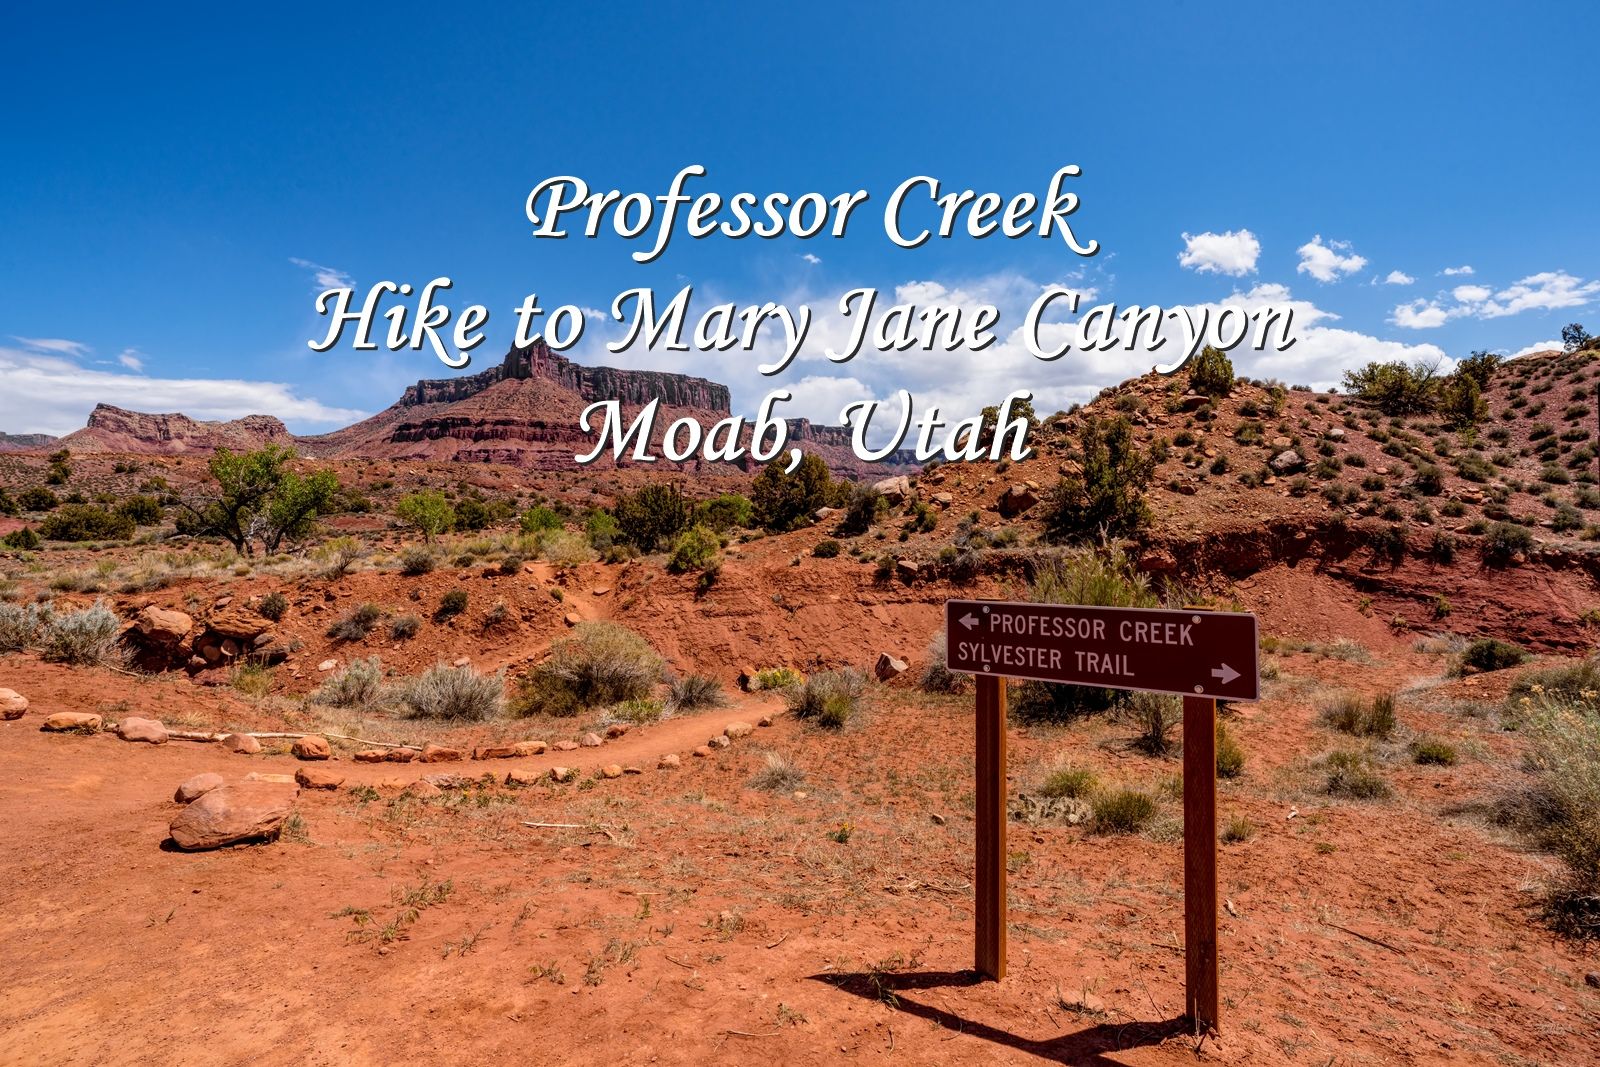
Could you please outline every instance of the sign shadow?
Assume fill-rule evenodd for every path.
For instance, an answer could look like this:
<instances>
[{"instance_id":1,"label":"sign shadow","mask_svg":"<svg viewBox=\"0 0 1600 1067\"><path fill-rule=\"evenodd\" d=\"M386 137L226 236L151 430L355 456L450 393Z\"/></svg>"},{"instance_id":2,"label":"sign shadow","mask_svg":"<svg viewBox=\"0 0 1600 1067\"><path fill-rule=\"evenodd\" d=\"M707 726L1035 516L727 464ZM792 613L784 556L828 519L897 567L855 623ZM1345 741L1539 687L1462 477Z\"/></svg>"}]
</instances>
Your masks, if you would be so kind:
<instances>
[{"instance_id":1,"label":"sign shadow","mask_svg":"<svg viewBox=\"0 0 1600 1067\"><path fill-rule=\"evenodd\" d=\"M985 1040L1057 1063L1103 1067L1118 1067L1119 1062L1107 1054L1160 1044L1168 1039L1189 1034L1192 1025L1181 1015L1165 1020L1133 1020L1095 1023L1081 1030L1046 1039L1027 1038L991 1025L969 1019L948 1010L907 998L904 993L947 987L971 987L989 980L971 971L920 971L889 973L872 971L814 974L807 977L863 999L879 1001L902 1013L932 1022L946 1030Z\"/></svg>"}]
</instances>

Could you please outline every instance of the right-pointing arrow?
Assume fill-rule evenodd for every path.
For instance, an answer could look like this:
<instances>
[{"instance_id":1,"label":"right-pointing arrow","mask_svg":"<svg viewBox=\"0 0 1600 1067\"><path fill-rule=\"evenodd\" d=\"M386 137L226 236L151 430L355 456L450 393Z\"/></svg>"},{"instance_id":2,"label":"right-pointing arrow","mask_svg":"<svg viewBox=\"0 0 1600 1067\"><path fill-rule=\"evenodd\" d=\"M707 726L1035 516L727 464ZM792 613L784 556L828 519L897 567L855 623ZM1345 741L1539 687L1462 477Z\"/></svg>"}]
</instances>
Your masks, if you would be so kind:
<instances>
[{"instance_id":1,"label":"right-pointing arrow","mask_svg":"<svg viewBox=\"0 0 1600 1067\"><path fill-rule=\"evenodd\" d=\"M1210 672L1212 676L1218 678L1224 686L1229 684L1240 677L1240 673L1224 663L1218 668L1212 669Z\"/></svg>"}]
</instances>

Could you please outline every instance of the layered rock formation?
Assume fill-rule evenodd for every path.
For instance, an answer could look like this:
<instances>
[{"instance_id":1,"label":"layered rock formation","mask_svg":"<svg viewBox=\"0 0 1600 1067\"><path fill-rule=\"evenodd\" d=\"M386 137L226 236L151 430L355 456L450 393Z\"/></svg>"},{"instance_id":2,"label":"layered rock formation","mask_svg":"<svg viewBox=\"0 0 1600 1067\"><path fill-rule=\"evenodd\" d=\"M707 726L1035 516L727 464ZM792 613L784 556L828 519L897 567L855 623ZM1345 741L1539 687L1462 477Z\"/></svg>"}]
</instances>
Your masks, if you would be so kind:
<instances>
[{"instance_id":1,"label":"layered rock formation","mask_svg":"<svg viewBox=\"0 0 1600 1067\"><path fill-rule=\"evenodd\" d=\"M225 447L236 450L259 448L269 443L292 444L294 439L282 422L275 417L257 414L230 421L198 421L181 414L149 414L136 412L101 403L92 412L85 427L51 444L77 452L164 453L206 452Z\"/></svg>"}]
</instances>

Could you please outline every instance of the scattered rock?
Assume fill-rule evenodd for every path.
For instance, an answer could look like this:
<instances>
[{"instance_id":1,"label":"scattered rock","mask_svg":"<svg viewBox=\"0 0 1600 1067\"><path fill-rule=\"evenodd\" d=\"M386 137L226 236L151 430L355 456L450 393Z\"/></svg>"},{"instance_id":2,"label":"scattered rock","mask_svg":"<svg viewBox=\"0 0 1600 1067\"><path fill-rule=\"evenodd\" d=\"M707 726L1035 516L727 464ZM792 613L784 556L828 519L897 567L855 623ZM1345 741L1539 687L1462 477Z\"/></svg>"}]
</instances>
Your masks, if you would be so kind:
<instances>
[{"instance_id":1,"label":"scattered rock","mask_svg":"<svg viewBox=\"0 0 1600 1067\"><path fill-rule=\"evenodd\" d=\"M225 784L222 775L212 772L204 772L188 779L178 787L173 797L177 803L186 804L190 803L206 793Z\"/></svg>"},{"instance_id":2,"label":"scattered rock","mask_svg":"<svg viewBox=\"0 0 1600 1067\"><path fill-rule=\"evenodd\" d=\"M409 763L416 759L418 755L417 750L404 747L392 748L385 751L384 761L394 763Z\"/></svg>"},{"instance_id":3,"label":"scattered rock","mask_svg":"<svg viewBox=\"0 0 1600 1067\"><path fill-rule=\"evenodd\" d=\"M603 597L608 595L611 591L610 587L598 587L592 591L591 595L595 597Z\"/></svg>"},{"instance_id":4,"label":"scattered rock","mask_svg":"<svg viewBox=\"0 0 1600 1067\"><path fill-rule=\"evenodd\" d=\"M276 838L292 809L298 790L295 786L256 781L215 787L185 807L171 823L169 830L172 839L179 848L190 851L212 849L244 841Z\"/></svg>"},{"instance_id":5,"label":"scattered rock","mask_svg":"<svg viewBox=\"0 0 1600 1067\"><path fill-rule=\"evenodd\" d=\"M754 727L750 724L741 720L727 724L724 733L731 740L737 740L748 736L754 732Z\"/></svg>"},{"instance_id":6,"label":"scattered rock","mask_svg":"<svg viewBox=\"0 0 1600 1067\"><path fill-rule=\"evenodd\" d=\"M331 758L331 746L325 738L317 735L309 735L294 740L291 746L291 754L301 760L326 760Z\"/></svg>"},{"instance_id":7,"label":"scattered rock","mask_svg":"<svg viewBox=\"0 0 1600 1067\"><path fill-rule=\"evenodd\" d=\"M629 725L625 723L613 723L606 728L605 735L607 739L615 739L623 737L629 731Z\"/></svg>"},{"instance_id":8,"label":"scattered rock","mask_svg":"<svg viewBox=\"0 0 1600 1067\"><path fill-rule=\"evenodd\" d=\"M1277 454L1268 461L1268 465L1276 474L1285 475L1302 470L1306 466L1305 461L1294 449L1288 449Z\"/></svg>"},{"instance_id":9,"label":"scattered rock","mask_svg":"<svg viewBox=\"0 0 1600 1067\"><path fill-rule=\"evenodd\" d=\"M1022 514L1036 505L1039 500L1037 493L1022 484L1012 484L1000 497L997 503L999 513L1005 518L1012 518Z\"/></svg>"},{"instance_id":10,"label":"scattered rock","mask_svg":"<svg viewBox=\"0 0 1600 1067\"><path fill-rule=\"evenodd\" d=\"M824 506L818 508L813 512L812 516L815 522L821 523L826 521L838 513L839 509Z\"/></svg>"},{"instance_id":11,"label":"scattered rock","mask_svg":"<svg viewBox=\"0 0 1600 1067\"><path fill-rule=\"evenodd\" d=\"M874 483L872 488L881 493L891 506L897 506L902 503L910 496L911 490L909 479L905 474L880 480Z\"/></svg>"},{"instance_id":12,"label":"scattered rock","mask_svg":"<svg viewBox=\"0 0 1600 1067\"><path fill-rule=\"evenodd\" d=\"M584 735L578 743L583 747L600 747L603 743L603 739L597 734L591 732Z\"/></svg>"},{"instance_id":13,"label":"scattered rock","mask_svg":"<svg viewBox=\"0 0 1600 1067\"><path fill-rule=\"evenodd\" d=\"M334 670L337 665L337 661L333 659L328 659L318 663L317 670L320 672L328 672Z\"/></svg>"},{"instance_id":14,"label":"scattered rock","mask_svg":"<svg viewBox=\"0 0 1600 1067\"><path fill-rule=\"evenodd\" d=\"M458 789L465 788L470 785L472 780L461 774L446 772L441 772L424 776L421 780L440 789Z\"/></svg>"},{"instance_id":15,"label":"scattered rock","mask_svg":"<svg viewBox=\"0 0 1600 1067\"><path fill-rule=\"evenodd\" d=\"M725 735L718 735L709 739L707 743L708 747L714 749L728 748L731 744L729 737Z\"/></svg>"},{"instance_id":16,"label":"scattered rock","mask_svg":"<svg viewBox=\"0 0 1600 1067\"><path fill-rule=\"evenodd\" d=\"M692 750L691 755L697 758L707 758L713 755L713 751L710 747L702 745L697 747Z\"/></svg>"},{"instance_id":17,"label":"scattered rock","mask_svg":"<svg viewBox=\"0 0 1600 1067\"><path fill-rule=\"evenodd\" d=\"M635 766L626 766L622 768L625 775L640 775L644 772L642 768Z\"/></svg>"},{"instance_id":18,"label":"scattered rock","mask_svg":"<svg viewBox=\"0 0 1600 1067\"><path fill-rule=\"evenodd\" d=\"M941 826L946 825L946 818L942 815L938 813L931 813L931 820L934 825Z\"/></svg>"},{"instance_id":19,"label":"scattered rock","mask_svg":"<svg viewBox=\"0 0 1600 1067\"><path fill-rule=\"evenodd\" d=\"M542 755L547 751L548 745L542 740L526 740L515 743L516 755L524 757Z\"/></svg>"},{"instance_id":20,"label":"scattered rock","mask_svg":"<svg viewBox=\"0 0 1600 1067\"><path fill-rule=\"evenodd\" d=\"M936 493L932 498L933 502L942 508L948 508L954 505L954 500L953 493L945 492Z\"/></svg>"},{"instance_id":21,"label":"scattered rock","mask_svg":"<svg viewBox=\"0 0 1600 1067\"><path fill-rule=\"evenodd\" d=\"M508 771L504 783L509 786L532 786L543 780L545 776L544 772L527 769L515 769Z\"/></svg>"},{"instance_id":22,"label":"scattered rock","mask_svg":"<svg viewBox=\"0 0 1600 1067\"><path fill-rule=\"evenodd\" d=\"M607 779L613 779L620 778L623 773L623 769L620 765L612 764L603 766L599 772L601 777Z\"/></svg>"},{"instance_id":23,"label":"scattered rock","mask_svg":"<svg viewBox=\"0 0 1600 1067\"><path fill-rule=\"evenodd\" d=\"M358 751L354 754L353 759L358 762L367 763L378 763L385 762L387 754L385 750L379 749L367 749Z\"/></svg>"},{"instance_id":24,"label":"scattered rock","mask_svg":"<svg viewBox=\"0 0 1600 1067\"><path fill-rule=\"evenodd\" d=\"M1326 436L1330 439L1336 441L1343 441L1346 437L1346 431L1341 427L1335 427L1328 430Z\"/></svg>"},{"instance_id":25,"label":"scattered rock","mask_svg":"<svg viewBox=\"0 0 1600 1067\"><path fill-rule=\"evenodd\" d=\"M164 609L151 605L141 610L135 619L135 630L150 643L173 646L183 642L195 625L192 617L180 611Z\"/></svg>"},{"instance_id":26,"label":"scattered rock","mask_svg":"<svg viewBox=\"0 0 1600 1067\"><path fill-rule=\"evenodd\" d=\"M569 613L564 616L564 623L569 627L575 627L583 621L582 617L576 613Z\"/></svg>"},{"instance_id":27,"label":"scattered rock","mask_svg":"<svg viewBox=\"0 0 1600 1067\"><path fill-rule=\"evenodd\" d=\"M1060 997L1060 1003L1063 1008L1082 1014L1090 1014L1094 1015L1103 1014L1105 1010L1103 1001L1096 995L1085 990L1080 990L1063 993Z\"/></svg>"},{"instance_id":28,"label":"scattered rock","mask_svg":"<svg viewBox=\"0 0 1600 1067\"><path fill-rule=\"evenodd\" d=\"M919 566L916 561L908 559L897 559L895 563L896 576L902 580L908 582L915 579L919 571Z\"/></svg>"},{"instance_id":29,"label":"scattered rock","mask_svg":"<svg viewBox=\"0 0 1600 1067\"><path fill-rule=\"evenodd\" d=\"M1192 412L1207 405L1211 399L1208 395L1201 393L1187 393L1181 399L1181 410L1185 412Z\"/></svg>"},{"instance_id":30,"label":"scattered rock","mask_svg":"<svg viewBox=\"0 0 1600 1067\"><path fill-rule=\"evenodd\" d=\"M325 767L301 767L296 771L295 780L301 787L309 789L328 790L335 790L342 786L345 780L343 776Z\"/></svg>"},{"instance_id":31,"label":"scattered rock","mask_svg":"<svg viewBox=\"0 0 1600 1067\"><path fill-rule=\"evenodd\" d=\"M757 722L757 727L766 728L773 726L773 717L770 715L762 715Z\"/></svg>"},{"instance_id":32,"label":"scattered rock","mask_svg":"<svg viewBox=\"0 0 1600 1067\"><path fill-rule=\"evenodd\" d=\"M514 742L482 746L474 749L472 759L477 760L482 760L514 758L520 755Z\"/></svg>"},{"instance_id":33,"label":"scattered rock","mask_svg":"<svg viewBox=\"0 0 1600 1067\"><path fill-rule=\"evenodd\" d=\"M466 656L460 656L452 662L452 666L459 668L467 667L471 665L471 658Z\"/></svg>"},{"instance_id":34,"label":"scattered rock","mask_svg":"<svg viewBox=\"0 0 1600 1067\"><path fill-rule=\"evenodd\" d=\"M559 783L563 783L571 781L576 778L577 773L576 769L560 766L552 767L549 773L551 780Z\"/></svg>"},{"instance_id":35,"label":"scattered rock","mask_svg":"<svg viewBox=\"0 0 1600 1067\"><path fill-rule=\"evenodd\" d=\"M0 688L0 720L10 721L22 717L29 708L29 702L27 698L8 688Z\"/></svg>"},{"instance_id":36,"label":"scattered rock","mask_svg":"<svg viewBox=\"0 0 1600 1067\"><path fill-rule=\"evenodd\" d=\"M681 759L676 753L668 753L660 756L657 765L658 769L676 769L681 767Z\"/></svg>"},{"instance_id":37,"label":"scattered rock","mask_svg":"<svg viewBox=\"0 0 1600 1067\"><path fill-rule=\"evenodd\" d=\"M878 657L874 670L875 675L879 681L887 682L903 674L909 669L909 664L885 652Z\"/></svg>"},{"instance_id":38,"label":"scattered rock","mask_svg":"<svg viewBox=\"0 0 1600 1067\"><path fill-rule=\"evenodd\" d=\"M168 740L168 732L164 724L156 720L130 716L118 723L117 733L121 740L154 744L165 744Z\"/></svg>"},{"instance_id":39,"label":"scattered rock","mask_svg":"<svg viewBox=\"0 0 1600 1067\"><path fill-rule=\"evenodd\" d=\"M92 713L58 712L47 717L42 725L41 729L50 732L74 732L88 734L96 733L101 729L102 723L101 716Z\"/></svg>"},{"instance_id":40,"label":"scattered rock","mask_svg":"<svg viewBox=\"0 0 1600 1067\"><path fill-rule=\"evenodd\" d=\"M461 761L464 757L464 753L459 749L442 746L430 743L424 746L419 760L424 763L436 763Z\"/></svg>"},{"instance_id":41,"label":"scattered rock","mask_svg":"<svg viewBox=\"0 0 1600 1067\"><path fill-rule=\"evenodd\" d=\"M231 733L223 736L220 743L226 750L239 754L251 755L260 753L261 745L257 739L245 733Z\"/></svg>"},{"instance_id":42,"label":"scattered rock","mask_svg":"<svg viewBox=\"0 0 1600 1067\"><path fill-rule=\"evenodd\" d=\"M757 668L747 666L741 669L738 679L738 683L743 690L749 692L759 691L762 687Z\"/></svg>"},{"instance_id":43,"label":"scattered rock","mask_svg":"<svg viewBox=\"0 0 1600 1067\"><path fill-rule=\"evenodd\" d=\"M260 782L283 785L298 785L294 775L278 773L256 772L250 772L241 781L250 782Z\"/></svg>"},{"instance_id":44,"label":"scattered rock","mask_svg":"<svg viewBox=\"0 0 1600 1067\"><path fill-rule=\"evenodd\" d=\"M424 778L411 783L404 788L401 795L414 799L429 799L441 796L443 791L436 785Z\"/></svg>"},{"instance_id":45,"label":"scattered rock","mask_svg":"<svg viewBox=\"0 0 1600 1067\"><path fill-rule=\"evenodd\" d=\"M554 743L551 747L555 751L565 752L578 750L579 746L577 743L569 739L564 739Z\"/></svg>"}]
</instances>

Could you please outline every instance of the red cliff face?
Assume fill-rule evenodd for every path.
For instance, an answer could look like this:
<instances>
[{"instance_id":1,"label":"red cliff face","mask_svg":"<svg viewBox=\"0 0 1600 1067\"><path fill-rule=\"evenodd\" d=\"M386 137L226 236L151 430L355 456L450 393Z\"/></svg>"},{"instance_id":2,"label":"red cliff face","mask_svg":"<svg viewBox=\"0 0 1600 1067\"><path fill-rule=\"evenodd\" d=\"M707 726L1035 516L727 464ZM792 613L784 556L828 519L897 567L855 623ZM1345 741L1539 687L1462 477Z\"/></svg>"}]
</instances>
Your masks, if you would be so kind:
<instances>
[{"instance_id":1,"label":"red cliff face","mask_svg":"<svg viewBox=\"0 0 1600 1067\"><path fill-rule=\"evenodd\" d=\"M239 450L259 448L268 443L292 444L293 437L281 421L271 416L257 414L230 421L199 421L178 413L150 414L131 411L100 403L92 412L85 428L60 439L57 446L72 450L141 453L178 453L190 451L209 451L224 447Z\"/></svg>"}]
</instances>

